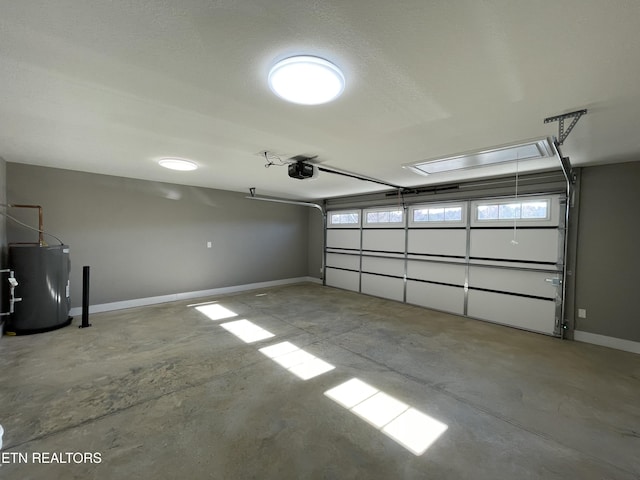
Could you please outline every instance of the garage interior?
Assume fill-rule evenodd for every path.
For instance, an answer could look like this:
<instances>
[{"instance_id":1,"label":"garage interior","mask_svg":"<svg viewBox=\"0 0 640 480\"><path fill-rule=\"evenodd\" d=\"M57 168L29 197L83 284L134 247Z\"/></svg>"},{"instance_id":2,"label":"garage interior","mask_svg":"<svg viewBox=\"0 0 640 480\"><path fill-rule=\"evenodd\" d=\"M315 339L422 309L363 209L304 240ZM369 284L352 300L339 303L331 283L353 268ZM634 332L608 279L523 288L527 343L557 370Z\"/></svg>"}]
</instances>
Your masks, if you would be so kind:
<instances>
[{"instance_id":1,"label":"garage interior","mask_svg":"<svg viewBox=\"0 0 640 480\"><path fill-rule=\"evenodd\" d=\"M639 5L632 2L407 2L208 2L13 2L0 0L0 214L1 267L0 474L4 478L525 478L640 479L640 320L636 307L640 189L640 147L636 133L640 109ZM337 76L336 99L284 100L277 75L299 55L308 71L316 66ZM55 256L62 269L54 275L44 260L21 261L30 254ZM316 94L319 85L307 77L302 84ZM182 170L161 168L181 160Z\"/></svg>"}]
</instances>

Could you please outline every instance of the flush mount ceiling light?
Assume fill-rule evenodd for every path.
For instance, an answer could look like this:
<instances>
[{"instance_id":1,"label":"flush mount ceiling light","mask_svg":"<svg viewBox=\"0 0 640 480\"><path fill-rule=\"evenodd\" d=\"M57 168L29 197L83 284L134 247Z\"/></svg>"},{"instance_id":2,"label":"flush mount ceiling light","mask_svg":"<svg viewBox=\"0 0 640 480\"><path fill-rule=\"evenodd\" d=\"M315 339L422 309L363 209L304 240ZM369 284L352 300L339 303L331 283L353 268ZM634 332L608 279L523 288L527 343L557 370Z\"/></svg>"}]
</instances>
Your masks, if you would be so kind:
<instances>
[{"instance_id":1,"label":"flush mount ceiling light","mask_svg":"<svg viewBox=\"0 0 640 480\"><path fill-rule=\"evenodd\" d=\"M172 170L185 171L190 171L195 170L199 167L197 164L191 161L179 158L161 158L158 162L162 167L167 168Z\"/></svg>"},{"instance_id":2,"label":"flush mount ceiling light","mask_svg":"<svg viewBox=\"0 0 640 480\"><path fill-rule=\"evenodd\" d=\"M501 146L488 149L477 152L471 152L444 158L440 158L409 164L402 166L422 175L426 175L458 170L464 170L509 162L548 158L555 156L555 151L552 146L553 142L547 138L526 141L521 143Z\"/></svg>"},{"instance_id":3,"label":"flush mount ceiling light","mask_svg":"<svg viewBox=\"0 0 640 480\"><path fill-rule=\"evenodd\" d=\"M295 56L283 60L274 65L269 72L268 81L271 90L277 95L285 100L298 104L311 105L326 103L335 99L344 91L345 79L339 68L330 62L321 58L312 56Z\"/></svg>"}]
</instances>

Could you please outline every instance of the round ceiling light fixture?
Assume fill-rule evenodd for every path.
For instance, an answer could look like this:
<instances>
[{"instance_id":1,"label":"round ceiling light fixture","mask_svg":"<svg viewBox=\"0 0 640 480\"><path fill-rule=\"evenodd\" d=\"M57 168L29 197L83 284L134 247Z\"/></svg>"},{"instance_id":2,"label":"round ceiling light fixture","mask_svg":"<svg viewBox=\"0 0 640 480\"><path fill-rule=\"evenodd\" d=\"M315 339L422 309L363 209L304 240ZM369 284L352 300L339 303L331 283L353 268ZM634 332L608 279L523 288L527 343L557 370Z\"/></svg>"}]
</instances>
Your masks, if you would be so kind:
<instances>
[{"instance_id":1,"label":"round ceiling light fixture","mask_svg":"<svg viewBox=\"0 0 640 480\"><path fill-rule=\"evenodd\" d=\"M271 90L280 97L290 102L305 105L315 105L330 102L341 95L345 87L345 77L339 68L332 63L322 58L311 56L293 56L285 59L275 64L269 72L268 81Z\"/></svg>"},{"instance_id":2,"label":"round ceiling light fixture","mask_svg":"<svg viewBox=\"0 0 640 480\"><path fill-rule=\"evenodd\" d=\"M165 168L181 171L190 171L195 170L199 167L197 164L191 161L180 158L170 157L162 158L158 161L159 165Z\"/></svg>"}]
</instances>

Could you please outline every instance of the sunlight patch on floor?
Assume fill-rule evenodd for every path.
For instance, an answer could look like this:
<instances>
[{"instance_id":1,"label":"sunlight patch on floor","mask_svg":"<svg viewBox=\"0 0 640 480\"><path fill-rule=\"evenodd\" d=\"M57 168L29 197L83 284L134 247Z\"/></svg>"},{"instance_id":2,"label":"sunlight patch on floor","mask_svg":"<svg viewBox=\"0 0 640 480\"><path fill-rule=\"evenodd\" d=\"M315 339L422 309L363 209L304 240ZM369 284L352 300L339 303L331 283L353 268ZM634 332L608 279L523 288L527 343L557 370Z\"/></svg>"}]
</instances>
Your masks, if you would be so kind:
<instances>
[{"instance_id":1,"label":"sunlight patch on floor","mask_svg":"<svg viewBox=\"0 0 640 480\"><path fill-rule=\"evenodd\" d=\"M234 335L246 343L251 343L273 337L274 334L245 319L235 321L222 324L220 326Z\"/></svg>"},{"instance_id":2,"label":"sunlight patch on floor","mask_svg":"<svg viewBox=\"0 0 640 480\"><path fill-rule=\"evenodd\" d=\"M304 380L312 378L334 369L334 366L301 349L289 342L283 342L260 349L260 352L270 358L295 375Z\"/></svg>"},{"instance_id":3,"label":"sunlight patch on floor","mask_svg":"<svg viewBox=\"0 0 640 480\"><path fill-rule=\"evenodd\" d=\"M208 304L197 306L195 308L210 319L214 321L233 317L238 315L236 313L226 308L219 304L215 303L216 304Z\"/></svg>"},{"instance_id":4,"label":"sunlight patch on floor","mask_svg":"<svg viewBox=\"0 0 640 480\"><path fill-rule=\"evenodd\" d=\"M378 429L416 455L421 455L447 430L448 426L389 395L356 378L354 378L325 392L325 395Z\"/></svg>"}]
</instances>

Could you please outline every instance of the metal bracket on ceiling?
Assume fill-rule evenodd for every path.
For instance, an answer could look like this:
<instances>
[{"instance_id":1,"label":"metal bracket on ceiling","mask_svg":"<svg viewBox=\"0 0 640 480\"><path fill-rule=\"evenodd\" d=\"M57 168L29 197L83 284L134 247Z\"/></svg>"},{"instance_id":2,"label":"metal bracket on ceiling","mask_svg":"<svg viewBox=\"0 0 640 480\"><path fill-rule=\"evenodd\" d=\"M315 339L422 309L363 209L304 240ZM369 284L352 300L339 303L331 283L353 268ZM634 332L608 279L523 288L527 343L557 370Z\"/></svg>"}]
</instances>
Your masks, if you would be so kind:
<instances>
[{"instance_id":1,"label":"metal bracket on ceiling","mask_svg":"<svg viewBox=\"0 0 640 480\"><path fill-rule=\"evenodd\" d=\"M584 109L572 112L555 116L545 118L543 123L550 123L555 121L559 121L558 140L558 144L562 146L564 141L565 141L569 134L577 123L581 116L587 113L587 109ZM564 120L568 118L573 118L573 119L565 131L564 124Z\"/></svg>"}]
</instances>

